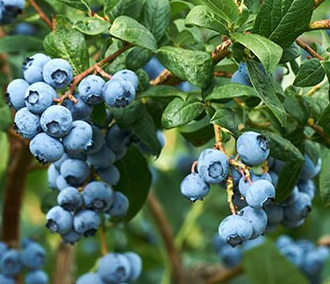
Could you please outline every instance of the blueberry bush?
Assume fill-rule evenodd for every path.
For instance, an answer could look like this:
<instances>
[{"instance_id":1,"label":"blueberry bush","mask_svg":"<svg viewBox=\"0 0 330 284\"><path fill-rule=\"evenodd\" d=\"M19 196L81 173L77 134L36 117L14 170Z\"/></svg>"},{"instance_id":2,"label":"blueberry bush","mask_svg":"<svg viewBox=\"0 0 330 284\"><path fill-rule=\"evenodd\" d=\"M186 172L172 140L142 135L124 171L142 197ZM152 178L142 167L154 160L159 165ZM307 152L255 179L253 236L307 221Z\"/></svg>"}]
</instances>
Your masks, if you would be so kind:
<instances>
[{"instance_id":1,"label":"blueberry bush","mask_svg":"<svg viewBox=\"0 0 330 284\"><path fill-rule=\"evenodd\" d=\"M0 284L214 284L218 283L267 284L329 284L330 207L330 24L329 3L323 0L0 0L0 210Z\"/></svg>"}]
</instances>

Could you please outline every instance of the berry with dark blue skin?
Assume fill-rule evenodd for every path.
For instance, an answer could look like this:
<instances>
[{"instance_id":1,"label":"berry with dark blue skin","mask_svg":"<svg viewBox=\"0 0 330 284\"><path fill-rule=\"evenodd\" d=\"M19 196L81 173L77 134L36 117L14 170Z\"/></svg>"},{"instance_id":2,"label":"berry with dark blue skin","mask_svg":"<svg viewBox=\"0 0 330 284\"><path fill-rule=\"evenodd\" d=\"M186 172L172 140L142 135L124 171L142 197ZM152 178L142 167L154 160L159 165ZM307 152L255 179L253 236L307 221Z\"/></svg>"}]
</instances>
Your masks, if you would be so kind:
<instances>
[{"instance_id":1,"label":"berry with dark blue skin","mask_svg":"<svg viewBox=\"0 0 330 284\"><path fill-rule=\"evenodd\" d=\"M31 141L29 147L32 154L39 162L44 164L54 162L60 159L64 152L63 146L61 142L55 138L51 137L45 133L38 133Z\"/></svg>"},{"instance_id":2,"label":"berry with dark blue skin","mask_svg":"<svg viewBox=\"0 0 330 284\"><path fill-rule=\"evenodd\" d=\"M191 173L184 178L180 186L182 196L183 195L189 199L193 202L197 200L203 200L204 197L208 194L210 189L208 184L204 181L198 173Z\"/></svg>"},{"instance_id":3,"label":"berry with dark blue skin","mask_svg":"<svg viewBox=\"0 0 330 284\"><path fill-rule=\"evenodd\" d=\"M247 190L250 185L249 181L243 177L241 177L238 184L238 187L241 194L241 196L242 194L245 198ZM272 182L271 177L268 173L264 173L261 175L257 175L252 172L250 172L250 179L252 183L258 180L266 180L270 182Z\"/></svg>"},{"instance_id":4,"label":"berry with dark blue skin","mask_svg":"<svg viewBox=\"0 0 330 284\"><path fill-rule=\"evenodd\" d=\"M279 247L283 247L291 244L292 242L293 244L293 239L287 235L281 235L281 236L277 238L276 243L276 245L279 249Z\"/></svg>"},{"instance_id":5,"label":"berry with dark blue skin","mask_svg":"<svg viewBox=\"0 0 330 284\"><path fill-rule=\"evenodd\" d=\"M253 233L253 227L250 221L247 219L239 215L231 215L223 219L219 226L219 234L222 240L227 243L234 247L239 244L241 244L245 241L251 238L251 237Z\"/></svg>"},{"instance_id":6,"label":"berry with dark blue skin","mask_svg":"<svg viewBox=\"0 0 330 284\"><path fill-rule=\"evenodd\" d=\"M295 222L307 217L309 213L311 210L311 199L309 195L305 193L301 192L299 192L297 200L288 206L285 207L284 211L285 217L287 220Z\"/></svg>"},{"instance_id":7,"label":"berry with dark blue skin","mask_svg":"<svg viewBox=\"0 0 330 284\"><path fill-rule=\"evenodd\" d=\"M82 208L83 204L83 198L81 193L76 188L72 187L67 187L67 188L62 189L57 198L58 205L59 205L68 211L77 211Z\"/></svg>"},{"instance_id":8,"label":"berry with dark blue skin","mask_svg":"<svg viewBox=\"0 0 330 284\"><path fill-rule=\"evenodd\" d=\"M49 61L44 65L43 72L43 78L45 82L54 88L59 89L63 88L69 85L73 77L73 70L71 66L68 61L65 60L60 58L56 58Z\"/></svg>"},{"instance_id":9,"label":"berry with dark blue skin","mask_svg":"<svg viewBox=\"0 0 330 284\"><path fill-rule=\"evenodd\" d=\"M62 105L70 110L73 120L83 120L88 119L92 111L92 106L89 105L84 102L81 98L79 94L75 94L74 97L77 101L77 103L75 103L71 100L65 100Z\"/></svg>"},{"instance_id":10,"label":"berry with dark blue skin","mask_svg":"<svg viewBox=\"0 0 330 284\"><path fill-rule=\"evenodd\" d=\"M90 174L90 168L88 164L84 161L76 159L68 159L62 163L60 170L60 174L64 177L68 184L70 184L74 186L79 186L83 184Z\"/></svg>"},{"instance_id":11,"label":"berry with dark blue skin","mask_svg":"<svg viewBox=\"0 0 330 284\"><path fill-rule=\"evenodd\" d=\"M108 211L106 213L110 215L112 216L110 217L121 217L125 216L129 207L129 201L127 197L122 193L118 191L115 191L114 194L114 200L112 205Z\"/></svg>"},{"instance_id":12,"label":"berry with dark blue skin","mask_svg":"<svg viewBox=\"0 0 330 284\"><path fill-rule=\"evenodd\" d=\"M300 267L302 263L304 257L303 256L303 249L298 245L293 242L289 245L282 246L278 246L278 248L282 255L283 255L294 264L298 267Z\"/></svg>"},{"instance_id":13,"label":"berry with dark blue skin","mask_svg":"<svg viewBox=\"0 0 330 284\"><path fill-rule=\"evenodd\" d=\"M92 139L92 146L85 152L89 154L94 154L100 151L101 149L105 144L105 138L102 132L98 126L92 125L93 134Z\"/></svg>"},{"instance_id":14,"label":"berry with dark blue skin","mask_svg":"<svg viewBox=\"0 0 330 284\"><path fill-rule=\"evenodd\" d=\"M267 205L271 203L274 200L275 196L275 189L274 187L269 181L265 180L259 180L255 182L247 189L246 196L246 201L248 204L250 206L257 209Z\"/></svg>"},{"instance_id":15,"label":"berry with dark blue skin","mask_svg":"<svg viewBox=\"0 0 330 284\"><path fill-rule=\"evenodd\" d=\"M103 101L103 95L102 90L105 83L105 82L100 76L94 75L88 75L79 83L78 88L79 93L82 100L86 103L92 105L101 104Z\"/></svg>"},{"instance_id":16,"label":"berry with dark blue skin","mask_svg":"<svg viewBox=\"0 0 330 284\"><path fill-rule=\"evenodd\" d=\"M297 201L299 193L299 190L297 186L295 186L292 191L290 195L284 200L281 203L282 206L287 206L292 204Z\"/></svg>"},{"instance_id":17,"label":"berry with dark blue skin","mask_svg":"<svg viewBox=\"0 0 330 284\"><path fill-rule=\"evenodd\" d=\"M99 216L95 211L89 210L81 210L75 215L74 220L74 228L76 232L82 234L86 237L90 236L94 236L96 232L100 225L100 220Z\"/></svg>"},{"instance_id":18,"label":"berry with dark blue skin","mask_svg":"<svg viewBox=\"0 0 330 284\"><path fill-rule=\"evenodd\" d=\"M0 259L1 259L3 254L8 248L7 244L3 242L0 241Z\"/></svg>"},{"instance_id":19,"label":"berry with dark blue skin","mask_svg":"<svg viewBox=\"0 0 330 284\"><path fill-rule=\"evenodd\" d=\"M312 200L314 198L316 189L313 181L311 180L300 180L297 186L300 192L303 192L309 195Z\"/></svg>"},{"instance_id":20,"label":"berry with dark blue skin","mask_svg":"<svg viewBox=\"0 0 330 284\"><path fill-rule=\"evenodd\" d=\"M203 150L198 159L197 165L197 169L202 179L207 183L212 184L216 184L221 182L226 179L229 169L229 163L227 158L220 150L210 149Z\"/></svg>"},{"instance_id":21,"label":"berry with dark blue skin","mask_svg":"<svg viewBox=\"0 0 330 284\"><path fill-rule=\"evenodd\" d=\"M46 63L52 59L50 57L46 55L41 53L37 53L32 56L27 58L24 62L22 67L24 79L29 83L32 84L38 82L42 82L43 80L43 68Z\"/></svg>"},{"instance_id":22,"label":"berry with dark blue skin","mask_svg":"<svg viewBox=\"0 0 330 284\"><path fill-rule=\"evenodd\" d=\"M35 242L30 242L21 252L21 259L22 265L26 268L33 270L37 270L42 268L44 266L45 262L45 251L43 247L39 244Z\"/></svg>"},{"instance_id":23,"label":"berry with dark blue skin","mask_svg":"<svg viewBox=\"0 0 330 284\"><path fill-rule=\"evenodd\" d=\"M1 0L0 3L0 24L9 24L14 21L15 18L21 13L23 9L25 4L25 0Z\"/></svg>"},{"instance_id":24,"label":"berry with dark blue skin","mask_svg":"<svg viewBox=\"0 0 330 284\"><path fill-rule=\"evenodd\" d=\"M70 186L62 175L59 175L56 179L56 188L60 191L66 188L71 186L71 184Z\"/></svg>"},{"instance_id":25,"label":"berry with dark blue skin","mask_svg":"<svg viewBox=\"0 0 330 284\"><path fill-rule=\"evenodd\" d=\"M66 153L70 154L69 155L78 153L83 152L89 149L92 145L92 141L93 131L91 126L87 122L80 120L75 120L77 121L73 121L71 131L64 137L63 138L63 145Z\"/></svg>"},{"instance_id":26,"label":"berry with dark blue skin","mask_svg":"<svg viewBox=\"0 0 330 284\"><path fill-rule=\"evenodd\" d=\"M110 165L110 166L104 169L96 169L97 173L102 180L107 183L111 185L115 185L119 182L120 178L120 173L117 167L113 165Z\"/></svg>"},{"instance_id":27,"label":"berry with dark blue skin","mask_svg":"<svg viewBox=\"0 0 330 284\"><path fill-rule=\"evenodd\" d=\"M73 121L71 113L68 109L60 105L53 105L46 109L42 114L40 118L40 124L42 129L49 135L56 138L60 138L66 136L64 135L68 134L71 129L72 125L72 121Z\"/></svg>"},{"instance_id":28,"label":"berry with dark blue skin","mask_svg":"<svg viewBox=\"0 0 330 284\"><path fill-rule=\"evenodd\" d=\"M151 58L151 60L146 63L143 67L144 70L148 75L150 79L155 79L165 68L159 61L156 56L155 56Z\"/></svg>"},{"instance_id":29,"label":"berry with dark blue skin","mask_svg":"<svg viewBox=\"0 0 330 284\"><path fill-rule=\"evenodd\" d=\"M238 189L234 189L234 194L232 198L232 201L235 206L239 209L241 209L248 205L246 202L245 198L241 195Z\"/></svg>"},{"instance_id":30,"label":"berry with dark blue skin","mask_svg":"<svg viewBox=\"0 0 330 284\"><path fill-rule=\"evenodd\" d=\"M28 23L20 23L16 25L14 30L14 34L25 35L34 35L36 32L36 27Z\"/></svg>"},{"instance_id":31,"label":"berry with dark blue skin","mask_svg":"<svg viewBox=\"0 0 330 284\"><path fill-rule=\"evenodd\" d=\"M22 268L22 266L20 256L20 252L14 249L7 249L2 255L2 257L0 261L0 270L2 274L9 277L13 277L17 276L20 272Z\"/></svg>"},{"instance_id":32,"label":"berry with dark blue skin","mask_svg":"<svg viewBox=\"0 0 330 284\"><path fill-rule=\"evenodd\" d=\"M15 79L8 84L5 96L6 97L6 101L8 105L16 110L18 110L25 107L25 95L26 91L30 85L25 80L21 79Z\"/></svg>"},{"instance_id":33,"label":"berry with dark blue skin","mask_svg":"<svg viewBox=\"0 0 330 284\"><path fill-rule=\"evenodd\" d=\"M267 215L268 221L271 224L277 224L281 223L284 219L284 209L282 206L275 204L270 204L266 206L265 205L264 209Z\"/></svg>"},{"instance_id":34,"label":"berry with dark blue skin","mask_svg":"<svg viewBox=\"0 0 330 284\"><path fill-rule=\"evenodd\" d=\"M308 180L313 178L320 172L321 168L321 160L320 158L318 159L316 164L311 160L309 156L305 155L305 161L301 172L300 179L304 180Z\"/></svg>"},{"instance_id":35,"label":"berry with dark blue skin","mask_svg":"<svg viewBox=\"0 0 330 284\"><path fill-rule=\"evenodd\" d=\"M264 236L260 236L254 239L248 240L243 244L242 248L243 252L250 250L265 243L265 238Z\"/></svg>"},{"instance_id":36,"label":"berry with dark blue skin","mask_svg":"<svg viewBox=\"0 0 330 284\"><path fill-rule=\"evenodd\" d=\"M179 83L181 84L176 85L177 88L185 92L199 91L201 89L193 85L189 82L188 81L184 81L184 82Z\"/></svg>"},{"instance_id":37,"label":"berry with dark blue skin","mask_svg":"<svg viewBox=\"0 0 330 284\"><path fill-rule=\"evenodd\" d=\"M94 273L87 273L89 274L85 274L78 278L76 284L104 284L104 283L99 275L100 274Z\"/></svg>"},{"instance_id":38,"label":"berry with dark blue skin","mask_svg":"<svg viewBox=\"0 0 330 284\"><path fill-rule=\"evenodd\" d=\"M47 284L49 281L48 276L44 271L40 270L34 270L36 271L31 271L26 274L25 279L25 284Z\"/></svg>"},{"instance_id":39,"label":"berry with dark blue skin","mask_svg":"<svg viewBox=\"0 0 330 284\"><path fill-rule=\"evenodd\" d=\"M6 275L0 274L0 283L3 284L15 284L15 280L13 278L5 276Z\"/></svg>"},{"instance_id":40,"label":"berry with dark blue skin","mask_svg":"<svg viewBox=\"0 0 330 284\"><path fill-rule=\"evenodd\" d=\"M23 137L30 140L38 134L41 130L40 123L40 116L29 111L28 107L24 107L17 111L15 115L14 122L14 130Z\"/></svg>"},{"instance_id":41,"label":"berry with dark blue skin","mask_svg":"<svg viewBox=\"0 0 330 284\"><path fill-rule=\"evenodd\" d=\"M284 227L290 229L298 227L303 225L305 221L305 219L302 219L298 221L292 221L285 218L281 223Z\"/></svg>"},{"instance_id":42,"label":"berry with dark blue skin","mask_svg":"<svg viewBox=\"0 0 330 284\"><path fill-rule=\"evenodd\" d=\"M238 70L234 72L231 78L231 82L234 83L240 84L243 85L252 86L250 80L246 78L247 77L242 74L243 73L242 72L238 71Z\"/></svg>"},{"instance_id":43,"label":"berry with dark blue skin","mask_svg":"<svg viewBox=\"0 0 330 284\"><path fill-rule=\"evenodd\" d=\"M260 209L255 209L249 206L245 207L239 211L239 215L244 217L250 221L252 225L253 229L253 231L252 235L249 239L255 239L264 233L265 230L267 225L267 215L264 210Z\"/></svg>"},{"instance_id":44,"label":"berry with dark blue skin","mask_svg":"<svg viewBox=\"0 0 330 284\"><path fill-rule=\"evenodd\" d=\"M51 189L55 189L57 188L56 184L56 180L59 175L60 175L58 170L56 168L54 164L51 164L48 168L47 173L47 177L48 185Z\"/></svg>"},{"instance_id":45,"label":"berry with dark blue skin","mask_svg":"<svg viewBox=\"0 0 330 284\"><path fill-rule=\"evenodd\" d=\"M77 233L73 228L71 231L65 234L61 235L62 239L63 242L69 244L73 245L81 239L82 235L83 234Z\"/></svg>"},{"instance_id":46,"label":"berry with dark blue skin","mask_svg":"<svg viewBox=\"0 0 330 284\"><path fill-rule=\"evenodd\" d=\"M125 107L131 103L134 99L136 94L136 91L134 87L129 81L119 78L115 79L110 80L104 85L103 90L103 97L106 105L110 107Z\"/></svg>"},{"instance_id":47,"label":"berry with dark blue skin","mask_svg":"<svg viewBox=\"0 0 330 284\"><path fill-rule=\"evenodd\" d=\"M99 263L98 271L97 272L101 277L103 281L107 284L124 282L125 281L130 277L131 273L131 267L130 263L128 259L125 255L116 253L108 253L108 254L102 257Z\"/></svg>"},{"instance_id":48,"label":"berry with dark blue skin","mask_svg":"<svg viewBox=\"0 0 330 284\"><path fill-rule=\"evenodd\" d=\"M128 260L130 264L131 268L131 272L129 277L128 277L127 281L132 282L137 280L141 273L142 269L142 262L141 258L137 253L133 252L127 252L123 254L125 255Z\"/></svg>"},{"instance_id":49,"label":"berry with dark blue skin","mask_svg":"<svg viewBox=\"0 0 330 284\"><path fill-rule=\"evenodd\" d=\"M99 151L94 154L88 154L87 157L88 162L95 168L98 169L105 169L112 165L116 158L114 153L107 145L103 145L103 146Z\"/></svg>"},{"instance_id":50,"label":"berry with dark blue skin","mask_svg":"<svg viewBox=\"0 0 330 284\"><path fill-rule=\"evenodd\" d=\"M121 130L117 124L113 124L108 130L106 134L106 141L107 145L116 155L116 159L118 159L122 158L125 154L132 140L132 133L129 131L125 130Z\"/></svg>"},{"instance_id":51,"label":"berry with dark blue skin","mask_svg":"<svg viewBox=\"0 0 330 284\"><path fill-rule=\"evenodd\" d=\"M269 171L269 174L271 178L271 181L275 188L277 186L278 178L278 174L274 171L270 170L272 171Z\"/></svg>"},{"instance_id":52,"label":"berry with dark blue skin","mask_svg":"<svg viewBox=\"0 0 330 284\"><path fill-rule=\"evenodd\" d=\"M265 137L261 134L251 131L249 131L244 133L239 137L237 141L236 148L237 152L244 163L250 166L258 165L264 162L268 157L270 152L268 143Z\"/></svg>"},{"instance_id":53,"label":"berry with dark blue skin","mask_svg":"<svg viewBox=\"0 0 330 284\"><path fill-rule=\"evenodd\" d=\"M83 195L85 206L98 212L105 212L110 209L114 201L114 193L112 189L106 183L97 181L93 181L86 185L83 191Z\"/></svg>"},{"instance_id":54,"label":"berry with dark blue skin","mask_svg":"<svg viewBox=\"0 0 330 284\"><path fill-rule=\"evenodd\" d=\"M227 243L226 242L218 253L222 261L224 266L229 268L234 267L240 264L242 260L242 253L241 249L237 247L233 247Z\"/></svg>"},{"instance_id":55,"label":"berry with dark blue skin","mask_svg":"<svg viewBox=\"0 0 330 284\"><path fill-rule=\"evenodd\" d=\"M36 82L29 86L26 91L25 96L25 104L31 112L35 113L36 114L40 114L53 104L53 100L57 97L56 91L50 86L47 84L43 82Z\"/></svg>"},{"instance_id":56,"label":"berry with dark blue skin","mask_svg":"<svg viewBox=\"0 0 330 284\"><path fill-rule=\"evenodd\" d=\"M46 216L47 222L46 227L50 230L51 234L56 232L60 234L64 234L69 233L71 229L73 224L73 217L71 213L60 206L56 206L54 207L48 211Z\"/></svg>"},{"instance_id":57,"label":"berry with dark blue skin","mask_svg":"<svg viewBox=\"0 0 330 284\"><path fill-rule=\"evenodd\" d=\"M121 79L126 80L132 84L136 90L138 89L139 81L138 77L135 72L132 71L127 69L126 69L116 72L112 77L112 79Z\"/></svg>"}]
</instances>

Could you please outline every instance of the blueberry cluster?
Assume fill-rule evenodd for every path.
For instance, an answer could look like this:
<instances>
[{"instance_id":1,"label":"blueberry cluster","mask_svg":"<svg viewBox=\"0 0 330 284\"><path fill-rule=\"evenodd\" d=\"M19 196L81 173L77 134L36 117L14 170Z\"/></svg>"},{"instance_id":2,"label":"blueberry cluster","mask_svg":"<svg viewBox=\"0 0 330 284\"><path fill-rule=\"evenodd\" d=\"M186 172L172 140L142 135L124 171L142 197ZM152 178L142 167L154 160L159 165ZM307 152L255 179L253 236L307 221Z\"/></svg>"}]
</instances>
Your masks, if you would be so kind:
<instances>
[{"instance_id":1,"label":"blueberry cluster","mask_svg":"<svg viewBox=\"0 0 330 284\"><path fill-rule=\"evenodd\" d=\"M67 61L59 58L53 59L44 54L38 53L26 59L23 65L23 73L24 79L13 80L7 87L6 97L8 104L16 110L14 122L16 131L23 137L30 140L30 151L41 163L45 163L58 161L64 154L73 155L84 153L93 147L93 136L95 132L88 121L93 105L104 103L110 107L125 107L134 100L138 82L138 76L130 70L122 70L114 74L111 80L105 82L101 77L94 75L87 76L78 85L79 94L75 94L76 104L71 100L65 100L62 105L55 105L54 100L58 98L55 89L63 89L69 85L73 77L73 69Z\"/></svg>"},{"instance_id":2,"label":"blueberry cluster","mask_svg":"<svg viewBox=\"0 0 330 284\"><path fill-rule=\"evenodd\" d=\"M282 235L277 239L276 244L279 251L305 274L310 281L311 284L317 284L321 283L321 272L325 263L329 256L329 248L322 246L315 246L311 241L307 240L298 240L296 241L286 235Z\"/></svg>"},{"instance_id":3,"label":"blueberry cluster","mask_svg":"<svg viewBox=\"0 0 330 284\"><path fill-rule=\"evenodd\" d=\"M90 273L82 275L77 281L76 284L127 284L137 280L141 273L142 267L142 261L139 255L133 252L127 252L122 254L118 253L109 253L104 256L100 259L96 273Z\"/></svg>"},{"instance_id":4,"label":"blueberry cluster","mask_svg":"<svg viewBox=\"0 0 330 284\"><path fill-rule=\"evenodd\" d=\"M17 283L15 279L25 268L26 272L24 283L27 284L48 284L48 276L42 269L45 263L45 251L41 245L36 242L31 240L25 239L22 243L22 247L21 251L14 249L10 248L4 243L0 241L0 284L14 284Z\"/></svg>"},{"instance_id":5,"label":"blueberry cluster","mask_svg":"<svg viewBox=\"0 0 330 284\"><path fill-rule=\"evenodd\" d=\"M25 3L25 0L0 0L0 24L8 24L12 22L22 11L24 7Z\"/></svg>"},{"instance_id":6,"label":"blueberry cluster","mask_svg":"<svg viewBox=\"0 0 330 284\"><path fill-rule=\"evenodd\" d=\"M231 82L234 83L250 86L252 86L248 75L247 64L244 62L240 62L238 68L238 70L234 72L231 78Z\"/></svg>"},{"instance_id":7,"label":"blueberry cluster","mask_svg":"<svg viewBox=\"0 0 330 284\"><path fill-rule=\"evenodd\" d=\"M314 164L307 154L305 157L305 161L301 172L299 181L288 198L277 204L272 204L265 207L265 210L268 216L268 220L267 231L271 231L275 229L278 224L282 224L285 228L293 228L302 225L311 210L312 200L315 194L315 186L312 179L318 174L321 168L321 160L319 157L316 164ZM282 161L269 157L268 161L269 173L272 179L272 184L276 187L279 173L283 165Z\"/></svg>"}]
</instances>

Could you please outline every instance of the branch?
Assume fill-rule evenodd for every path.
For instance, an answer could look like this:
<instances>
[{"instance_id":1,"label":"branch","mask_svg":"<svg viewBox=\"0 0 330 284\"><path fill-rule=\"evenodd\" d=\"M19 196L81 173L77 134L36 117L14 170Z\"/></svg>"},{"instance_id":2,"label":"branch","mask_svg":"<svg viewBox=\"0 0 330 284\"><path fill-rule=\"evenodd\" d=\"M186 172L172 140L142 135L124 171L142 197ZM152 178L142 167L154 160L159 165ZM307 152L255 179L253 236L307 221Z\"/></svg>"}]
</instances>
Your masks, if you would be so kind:
<instances>
[{"instance_id":1,"label":"branch","mask_svg":"<svg viewBox=\"0 0 330 284\"><path fill-rule=\"evenodd\" d=\"M147 201L148 206L158 228L164 242L170 262L172 266L172 272L175 283L185 284L184 270L179 252L177 250L174 244L174 238L171 226L170 225L162 207L155 194L151 191L149 194Z\"/></svg>"},{"instance_id":2,"label":"branch","mask_svg":"<svg viewBox=\"0 0 330 284\"><path fill-rule=\"evenodd\" d=\"M330 144L330 138L325 132L323 128L324 127L322 127L315 123L313 118L309 118L307 124L308 122L308 126L309 126L318 134L329 144Z\"/></svg>"},{"instance_id":3,"label":"branch","mask_svg":"<svg viewBox=\"0 0 330 284\"><path fill-rule=\"evenodd\" d=\"M327 20L321 20L313 22L309 24L308 30L315 30L330 29L330 19L325 19Z\"/></svg>"},{"instance_id":4,"label":"branch","mask_svg":"<svg viewBox=\"0 0 330 284\"><path fill-rule=\"evenodd\" d=\"M232 42L230 39L223 42L223 43L216 47L214 51L213 51L211 55L214 62L214 63L218 63L219 62L225 58L226 58L229 53L230 53L229 48L232 43Z\"/></svg>"},{"instance_id":5,"label":"branch","mask_svg":"<svg viewBox=\"0 0 330 284\"><path fill-rule=\"evenodd\" d=\"M50 28L52 30L54 29L52 21L51 21L39 6L34 0L28 0L28 2L29 2L32 7L33 5L33 7L39 15L40 17Z\"/></svg>"},{"instance_id":6,"label":"branch","mask_svg":"<svg viewBox=\"0 0 330 284\"><path fill-rule=\"evenodd\" d=\"M311 56L320 60L321 61L325 60L317 53L308 45L306 43L299 39L296 39L295 42L302 48L308 52Z\"/></svg>"},{"instance_id":7,"label":"branch","mask_svg":"<svg viewBox=\"0 0 330 284\"><path fill-rule=\"evenodd\" d=\"M314 0L314 9L315 9L324 2L326 1L324 0Z\"/></svg>"},{"instance_id":8,"label":"branch","mask_svg":"<svg viewBox=\"0 0 330 284\"><path fill-rule=\"evenodd\" d=\"M220 268L217 273L216 273L207 280L204 284L211 284L222 283L226 282L235 277L243 272L243 268L240 265L233 268L228 269L224 268Z\"/></svg>"},{"instance_id":9,"label":"branch","mask_svg":"<svg viewBox=\"0 0 330 284\"><path fill-rule=\"evenodd\" d=\"M72 279L74 258L74 246L69 245L62 243L61 243L58 248L56 256L56 266L55 271L53 277L53 284L69 284L73 283Z\"/></svg>"}]
</instances>

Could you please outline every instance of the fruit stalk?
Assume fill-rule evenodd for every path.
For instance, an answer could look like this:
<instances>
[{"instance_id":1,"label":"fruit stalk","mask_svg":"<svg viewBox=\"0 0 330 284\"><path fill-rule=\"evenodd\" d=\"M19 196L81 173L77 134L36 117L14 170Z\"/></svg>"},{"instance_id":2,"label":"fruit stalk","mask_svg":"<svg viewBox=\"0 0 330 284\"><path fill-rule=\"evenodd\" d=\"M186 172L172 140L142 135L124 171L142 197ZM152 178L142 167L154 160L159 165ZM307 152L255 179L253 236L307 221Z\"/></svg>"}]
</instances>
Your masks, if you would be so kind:
<instances>
[{"instance_id":1,"label":"fruit stalk","mask_svg":"<svg viewBox=\"0 0 330 284\"><path fill-rule=\"evenodd\" d=\"M31 5L36 11L38 13L40 17L51 29L52 30L54 29L53 26L52 22L43 11L39 6L34 0L28 0L28 1Z\"/></svg>"},{"instance_id":2,"label":"fruit stalk","mask_svg":"<svg viewBox=\"0 0 330 284\"><path fill-rule=\"evenodd\" d=\"M321 61L322 61L325 59L322 57L317 53L307 44L300 39L296 39L295 42L303 49L308 52L311 56L320 60Z\"/></svg>"}]
</instances>

